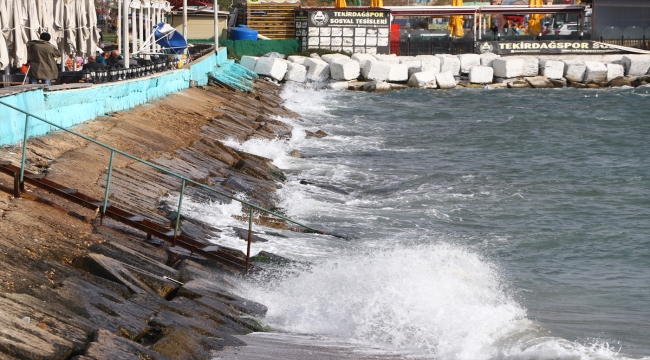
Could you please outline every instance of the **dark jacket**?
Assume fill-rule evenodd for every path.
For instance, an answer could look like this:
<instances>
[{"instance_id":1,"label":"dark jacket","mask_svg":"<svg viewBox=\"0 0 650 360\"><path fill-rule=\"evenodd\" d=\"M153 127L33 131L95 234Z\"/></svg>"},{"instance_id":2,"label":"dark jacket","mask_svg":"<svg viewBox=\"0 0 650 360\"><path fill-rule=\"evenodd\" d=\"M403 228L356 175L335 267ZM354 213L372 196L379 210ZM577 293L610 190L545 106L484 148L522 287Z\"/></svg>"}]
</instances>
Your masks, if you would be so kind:
<instances>
[{"instance_id":1,"label":"dark jacket","mask_svg":"<svg viewBox=\"0 0 650 360\"><path fill-rule=\"evenodd\" d=\"M84 72L86 70L100 70L105 69L105 65L97 62L89 62L91 63L84 64L83 68Z\"/></svg>"},{"instance_id":2,"label":"dark jacket","mask_svg":"<svg viewBox=\"0 0 650 360\"><path fill-rule=\"evenodd\" d=\"M57 48L47 41L41 40L33 40L28 42L27 46L28 52L28 60L30 63L30 69L28 73L29 77L41 80L50 80L58 78L58 71L55 58L61 55Z\"/></svg>"},{"instance_id":3,"label":"dark jacket","mask_svg":"<svg viewBox=\"0 0 650 360\"><path fill-rule=\"evenodd\" d=\"M107 62L107 66L114 66L118 65L118 62L123 59L121 58L123 57L119 56L116 58L111 57L113 56L108 56L110 57L106 60Z\"/></svg>"}]
</instances>

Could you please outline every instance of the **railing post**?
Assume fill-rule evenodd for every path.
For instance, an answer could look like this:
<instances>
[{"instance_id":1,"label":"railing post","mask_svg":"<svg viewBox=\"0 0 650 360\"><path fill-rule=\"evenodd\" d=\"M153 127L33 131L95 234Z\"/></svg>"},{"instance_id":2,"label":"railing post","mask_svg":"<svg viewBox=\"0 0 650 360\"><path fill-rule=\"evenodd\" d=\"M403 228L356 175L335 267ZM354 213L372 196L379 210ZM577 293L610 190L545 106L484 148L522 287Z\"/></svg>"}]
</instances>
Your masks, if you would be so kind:
<instances>
[{"instance_id":1,"label":"railing post","mask_svg":"<svg viewBox=\"0 0 650 360\"><path fill-rule=\"evenodd\" d=\"M24 173L26 161L26 154L27 142L28 132L29 118L29 114L26 114L25 126L24 133L21 164L20 180L19 185L20 183L20 191L24 191Z\"/></svg>"},{"instance_id":2,"label":"railing post","mask_svg":"<svg viewBox=\"0 0 650 360\"><path fill-rule=\"evenodd\" d=\"M248 239L247 244L246 265L246 274L249 274L250 262L250 254L252 238L252 229L253 211L253 207L250 207L249 216L249 224Z\"/></svg>"},{"instance_id":3,"label":"railing post","mask_svg":"<svg viewBox=\"0 0 650 360\"><path fill-rule=\"evenodd\" d=\"M103 224L103 218L106 212L108 201L110 185L111 180L113 163L114 155L114 150L111 150L107 178L104 197L102 212L101 213L100 224Z\"/></svg>"},{"instance_id":4,"label":"railing post","mask_svg":"<svg viewBox=\"0 0 650 360\"><path fill-rule=\"evenodd\" d=\"M181 213L181 209L184 192L186 183L185 179L182 179L181 189L178 208L177 210L177 214L174 232L173 242L173 246L176 246L176 242L180 221Z\"/></svg>"}]
</instances>

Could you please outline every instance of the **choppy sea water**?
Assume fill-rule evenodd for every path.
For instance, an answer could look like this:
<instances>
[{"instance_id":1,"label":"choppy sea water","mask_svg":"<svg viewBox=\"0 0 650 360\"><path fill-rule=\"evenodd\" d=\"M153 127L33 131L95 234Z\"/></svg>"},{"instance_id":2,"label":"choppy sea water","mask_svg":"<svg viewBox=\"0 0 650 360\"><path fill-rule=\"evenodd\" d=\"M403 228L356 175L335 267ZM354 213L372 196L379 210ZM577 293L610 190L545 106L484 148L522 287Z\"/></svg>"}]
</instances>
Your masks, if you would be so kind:
<instances>
[{"instance_id":1,"label":"choppy sea water","mask_svg":"<svg viewBox=\"0 0 650 360\"><path fill-rule=\"evenodd\" d=\"M650 87L594 90L562 89L475 90L427 91L413 89L380 94L318 90L288 85L283 94L287 106L303 116L299 119L282 119L295 127L290 141L227 141L229 145L273 159L276 166L288 170L288 180L278 192L280 206L287 215L314 226L349 235L350 241L319 235L290 233L256 227L257 231L269 230L269 242L253 245L253 252L265 250L310 264L293 266L282 276L253 278L240 289L242 295L269 306L269 314L263 321L275 331L324 336L407 356L441 359L605 359L650 358ZM207 220L226 231L215 242L244 250L245 243L228 234L228 226L243 226L230 216L242 211L238 204L208 204L184 200L184 214ZM305 139L305 132L321 129L331 136ZM304 156L296 159L287 154L296 148Z\"/></svg>"}]
</instances>

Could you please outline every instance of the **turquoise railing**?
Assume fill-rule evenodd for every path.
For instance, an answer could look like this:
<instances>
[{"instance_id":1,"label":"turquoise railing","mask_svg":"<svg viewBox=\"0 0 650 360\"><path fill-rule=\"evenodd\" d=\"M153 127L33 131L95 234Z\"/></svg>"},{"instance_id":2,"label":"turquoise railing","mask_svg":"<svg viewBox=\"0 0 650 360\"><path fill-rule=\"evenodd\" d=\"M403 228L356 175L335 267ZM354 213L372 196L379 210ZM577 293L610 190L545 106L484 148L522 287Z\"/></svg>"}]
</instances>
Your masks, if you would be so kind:
<instances>
[{"instance_id":1,"label":"turquoise railing","mask_svg":"<svg viewBox=\"0 0 650 360\"><path fill-rule=\"evenodd\" d=\"M176 239L180 222L182 202L185 188L188 183L215 193L243 204L249 207L249 226L248 241L246 259L246 272L248 273L250 265L250 250L252 239L253 210L255 209L297 225L316 233L321 234L325 232L313 228L294 220L236 197L232 195L218 190L185 177L172 171L152 163L83 135L55 124L38 116L4 102L0 101L0 104L22 113L26 115L25 122L25 126L22 149L21 168L19 180L21 188L23 187L27 145L29 119L33 118L76 136L107 149L110 150L110 157L102 209L101 210L102 215L105 215L108 204L108 200L113 166L113 161L115 153L120 154L135 161L142 163L162 172L173 176L181 180L181 186L178 207L174 227L174 239Z\"/></svg>"}]
</instances>

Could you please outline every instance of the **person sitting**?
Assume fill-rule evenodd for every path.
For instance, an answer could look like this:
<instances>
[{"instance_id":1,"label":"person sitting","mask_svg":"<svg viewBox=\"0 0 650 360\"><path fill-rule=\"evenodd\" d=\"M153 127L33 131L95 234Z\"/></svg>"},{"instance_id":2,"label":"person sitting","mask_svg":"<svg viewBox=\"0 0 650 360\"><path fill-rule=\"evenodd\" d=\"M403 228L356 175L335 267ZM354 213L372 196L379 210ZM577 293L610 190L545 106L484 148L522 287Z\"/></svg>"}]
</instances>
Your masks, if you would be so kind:
<instances>
[{"instance_id":1,"label":"person sitting","mask_svg":"<svg viewBox=\"0 0 650 360\"><path fill-rule=\"evenodd\" d=\"M123 59L122 58L117 50L113 50L107 60L107 66L111 66L112 67L117 66L119 61Z\"/></svg>"},{"instance_id":2,"label":"person sitting","mask_svg":"<svg viewBox=\"0 0 650 360\"><path fill-rule=\"evenodd\" d=\"M61 56L57 48L50 43L51 35L48 33L40 33L40 40L35 40L29 41L27 45L28 55L28 59L30 66L27 74L30 84L38 84L39 80L48 85L52 85L52 79L56 79L58 76L58 71L55 57Z\"/></svg>"},{"instance_id":3,"label":"person sitting","mask_svg":"<svg viewBox=\"0 0 650 360\"><path fill-rule=\"evenodd\" d=\"M110 53L106 51L101 54L101 55L96 58L96 62L102 64L107 65L107 60L110 54Z\"/></svg>"},{"instance_id":4,"label":"person sitting","mask_svg":"<svg viewBox=\"0 0 650 360\"><path fill-rule=\"evenodd\" d=\"M105 68L105 65L98 62L96 62L96 57L94 56L89 56L88 59L88 63L87 63L83 66L83 70L86 71L96 70L100 70Z\"/></svg>"}]
</instances>

